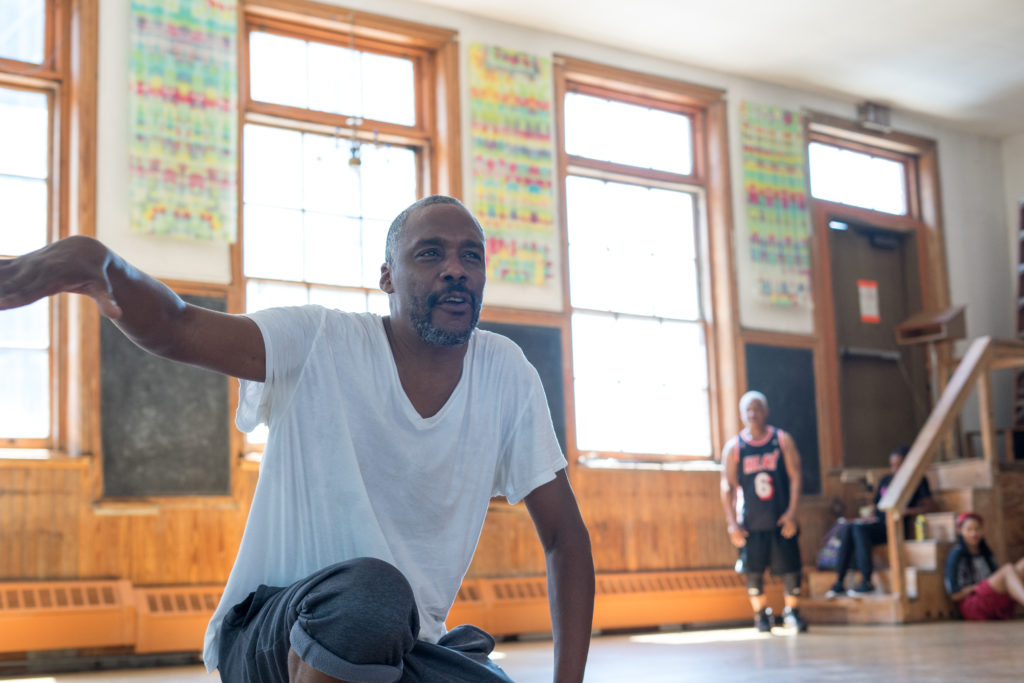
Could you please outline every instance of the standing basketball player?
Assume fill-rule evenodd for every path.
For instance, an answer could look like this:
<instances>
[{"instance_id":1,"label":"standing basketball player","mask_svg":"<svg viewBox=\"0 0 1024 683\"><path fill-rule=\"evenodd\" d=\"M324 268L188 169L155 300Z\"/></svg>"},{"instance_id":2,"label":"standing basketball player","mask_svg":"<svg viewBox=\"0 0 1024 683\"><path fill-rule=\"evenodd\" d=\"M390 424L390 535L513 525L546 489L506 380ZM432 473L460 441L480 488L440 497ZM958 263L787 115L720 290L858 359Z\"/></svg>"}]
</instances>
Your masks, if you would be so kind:
<instances>
[{"instance_id":1,"label":"standing basketball player","mask_svg":"<svg viewBox=\"0 0 1024 683\"><path fill-rule=\"evenodd\" d=\"M798 542L799 528L796 514L801 487L800 457L792 437L788 433L767 424L768 406L766 397L761 392L749 391L740 398L739 407L745 429L725 445L722 458L722 498L730 539L739 550L738 572L744 573L758 631L769 632L774 621L764 593L764 570L770 567L773 574L783 576L785 590L784 624L801 632L807 631L807 623L800 617L798 609L801 581L801 564ZM740 516L736 514L737 490L741 491Z\"/></svg>"}]
</instances>

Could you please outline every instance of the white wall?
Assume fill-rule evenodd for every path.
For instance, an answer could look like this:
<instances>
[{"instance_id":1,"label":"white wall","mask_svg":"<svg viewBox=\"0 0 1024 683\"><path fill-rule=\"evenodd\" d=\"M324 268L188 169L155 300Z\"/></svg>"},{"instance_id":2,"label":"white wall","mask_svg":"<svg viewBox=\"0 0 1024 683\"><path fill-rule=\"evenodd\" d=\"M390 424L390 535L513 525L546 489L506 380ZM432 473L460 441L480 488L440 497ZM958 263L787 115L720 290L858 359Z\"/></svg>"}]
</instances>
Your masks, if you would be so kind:
<instances>
[{"instance_id":1,"label":"white wall","mask_svg":"<svg viewBox=\"0 0 1024 683\"><path fill-rule=\"evenodd\" d=\"M943 196L943 209L952 302L967 305L968 336L992 335L1005 337L1013 335L1013 260L1007 257L1008 231L1016 228L1007 219L1008 207L1024 193L1024 135L1001 141L959 132L938 122L893 111L892 122L896 130L937 140ZM641 56L548 33L534 31L437 8L396 0L337 0L335 4L458 30L463 55L462 94L463 132L469 132L465 69L467 46L473 42L491 43L546 56L559 53L727 90L729 105L730 145L741 321L747 327L809 333L813 331L811 312L777 309L758 303L752 294L748 258L744 246L746 233L739 145L739 105L744 99L799 110L813 110L853 119L856 101L815 94ZM230 276L228 248L134 235L128 232L127 190L128 0L101 0L99 174L99 236L138 266L160 277L227 282ZM995 388L1000 424L1007 423L1009 384L997 378Z\"/></svg>"},{"instance_id":2,"label":"white wall","mask_svg":"<svg viewBox=\"0 0 1024 683\"><path fill-rule=\"evenodd\" d=\"M1007 220L1007 231L1009 251L1009 259L1011 266L1011 291L1016 292L1017 280L1015 271L1020 247L1018 237L1018 230L1022 227L1019 223L1020 219L1020 206L1024 201L1024 133L1004 139L1002 143L1002 151L1005 204Z\"/></svg>"},{"instance_id":3,"label":"white wall","mask_svg":"<svg viewBox=\"0 0 1024 683\"><path fill-rule=\"evenodd\" d=\"M148 236L132 232L129 227L129 73L129 14L130 0L100 0L98 99L98 127L97 236L122 256L141 269L161 279L178 279L223 284L231 282L229 246L185 240L177 238Z\"/></svg>"}]
</instances>

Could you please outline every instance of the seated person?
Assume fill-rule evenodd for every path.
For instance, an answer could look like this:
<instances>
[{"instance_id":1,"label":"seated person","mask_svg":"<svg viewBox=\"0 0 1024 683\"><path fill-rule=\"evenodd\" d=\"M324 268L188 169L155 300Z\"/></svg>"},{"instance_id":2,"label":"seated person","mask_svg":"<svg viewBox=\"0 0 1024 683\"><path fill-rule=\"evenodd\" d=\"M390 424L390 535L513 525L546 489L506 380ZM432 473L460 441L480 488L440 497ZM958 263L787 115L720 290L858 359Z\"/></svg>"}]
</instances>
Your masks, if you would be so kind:
<instances>
[{"instance_id":1,"label":"seated person","mask_svg":"<svg viewBox=\"0 0 1024 683\"><path fill-rule=\"evenodd\" d=\"M907 447L902 446L893 450L889 456L890 472L883 477L878 486L874 497L872 513L853 522L842 529L837 561L837 580L824 597L831 600L844 592L844 581L854 559L861 574L861 581L847 593L852 596L870 594L876 590L871 581L873 571L872 554L873 546L887 543L887 533L884 513L878 510L878 504L909 451ZM911 537L913 520L916 515L933 511L935 506L927 479L922 478L904 514L906 537Z\"/></svg>"},{"instance_id":2,"label":"seated person","mask_svg":"<svg viewBox=\"0 0 1024 683\"><path fill-rule=\"evenodd\" d=\"M958 605L962 617L967 620L1011 619L1018 603L1024 605L1024 557L1013 564L1006 564L998 569L992 552L985 541L982 517L974 512L965 512L957 518L958 543L950 550L945 566L945 584L947 592Z\"/></svg>"}]
</instances>

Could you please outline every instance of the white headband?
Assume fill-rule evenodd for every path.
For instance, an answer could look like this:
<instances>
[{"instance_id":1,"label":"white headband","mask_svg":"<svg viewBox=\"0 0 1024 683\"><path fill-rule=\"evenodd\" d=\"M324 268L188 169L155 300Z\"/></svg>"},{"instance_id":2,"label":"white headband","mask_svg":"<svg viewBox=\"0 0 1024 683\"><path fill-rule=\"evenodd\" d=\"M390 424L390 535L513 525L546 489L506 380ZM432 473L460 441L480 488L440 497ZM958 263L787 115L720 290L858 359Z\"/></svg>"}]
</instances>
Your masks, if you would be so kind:
<instances>
[{"instance_id":1,"label":"white headband","mask_svg":"<svg viewBox=\"0 0 1024 683\"><path fill-rule=\"evenodd\" d=\"M739 412L744 414L748 406L752 401L756 400L760 401L766 410L768 407L768 402L766 397L761 391L749 391L743 395L739 401Z\"/></svg>"}]
</instances>

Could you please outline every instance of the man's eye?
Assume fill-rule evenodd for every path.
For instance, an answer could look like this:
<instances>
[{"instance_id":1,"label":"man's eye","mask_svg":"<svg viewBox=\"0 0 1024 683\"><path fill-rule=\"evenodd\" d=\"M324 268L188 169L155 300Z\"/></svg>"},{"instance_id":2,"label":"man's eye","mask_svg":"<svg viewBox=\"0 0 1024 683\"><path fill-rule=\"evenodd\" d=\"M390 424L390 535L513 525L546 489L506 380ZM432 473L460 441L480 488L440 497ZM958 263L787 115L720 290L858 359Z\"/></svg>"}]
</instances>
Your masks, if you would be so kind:
<instances>
[{"instance_id":1,"label":"man's eye","mask_svg":"<svg viewBox=\"0 0 1024 683\"><path fill-rule=\"evenodd\" d=\"M482 258L481 254L474 252L466 252L465 255L466 258L474 260L481 260Z\"/></svg>"}]
</instances>

